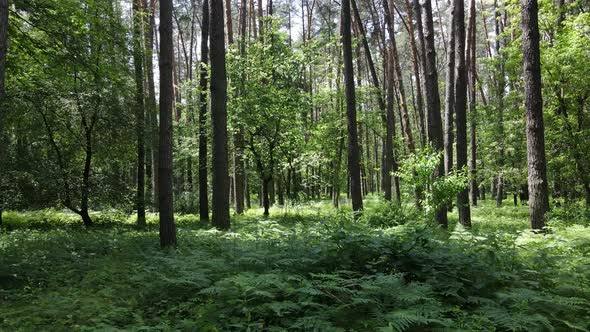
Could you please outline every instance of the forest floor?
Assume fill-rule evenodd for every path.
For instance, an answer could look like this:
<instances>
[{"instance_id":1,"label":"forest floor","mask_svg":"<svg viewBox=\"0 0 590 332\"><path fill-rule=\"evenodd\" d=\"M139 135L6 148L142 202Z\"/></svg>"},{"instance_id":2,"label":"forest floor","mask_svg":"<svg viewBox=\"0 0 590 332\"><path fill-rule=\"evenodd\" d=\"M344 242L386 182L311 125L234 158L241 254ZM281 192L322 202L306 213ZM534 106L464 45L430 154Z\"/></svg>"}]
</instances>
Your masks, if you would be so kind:
<instances>
[{"instance_id":1,"label":"forest floor","mask_svg":"<svg viewBox=\"0 0 590 332\"><path fill-rule=\"evenodd\" d=\"M190 215L177 216L179 249L163 251L159 249L157 216L148 215L148 231L135 230L132 219L115 212L96 214L97 226L87 231L73 215L57 211L6 212L4 230L0 232L0 331L374 331L428 331L432 330L467 331L499 331L590 330L590 220L587 210L574 206L554 209L548 234L535 234L528 231L527 208L522 206L497 208L488 200L473 210L473 228L468 231L456 225L456 215L452 213L449 231L435 229L423 214L408 207L396 207L370 200L362 217L356 221L351 220L350 213L331 209L328 202L313 203L286 209L272 209L270 218L262 219L260 210L252 209L246 215L233 219L232 232L218 232Z\"/></svg>"}]
</instances>

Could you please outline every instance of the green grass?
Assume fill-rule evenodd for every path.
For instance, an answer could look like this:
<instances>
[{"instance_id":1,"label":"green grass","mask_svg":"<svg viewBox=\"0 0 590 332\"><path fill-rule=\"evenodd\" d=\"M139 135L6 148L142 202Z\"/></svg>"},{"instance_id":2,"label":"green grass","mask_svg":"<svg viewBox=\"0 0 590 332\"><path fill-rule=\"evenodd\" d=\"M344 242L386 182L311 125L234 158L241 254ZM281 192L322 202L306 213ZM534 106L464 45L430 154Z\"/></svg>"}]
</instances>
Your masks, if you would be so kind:
<instances>
[{"instance_id":1,"label":"green grass","mask_svg":"<svg viewBox=\"0 0 590 332\"><path fill-rule=\"evenodd\" d=\"M450 214L451 223L448 231L437 230L425 216L409 207L390 207L373 199L366 202L367 209L361 219L352 222L349 211L334 211L326 201L284 208L273 208L269 219L262 218L260 210L254 209L233 220L232 232L218 232L191 215L177 216L179 248L162 252L158 247L157 216L148 214L148 231L138 231L133 226L134 218L115 211L94 215L99 222L95 229L85 230L75 216L59 211L9 212L5 214L6 230L0 233L0 331L401 331L503 331L590 330L590 231L586 212L554 211L549 234L534 234L528 230L526 207L496 207L487 202L472 210L474 227L468 231L456 225L456 215Z\"/></svg>"}]
</instances>

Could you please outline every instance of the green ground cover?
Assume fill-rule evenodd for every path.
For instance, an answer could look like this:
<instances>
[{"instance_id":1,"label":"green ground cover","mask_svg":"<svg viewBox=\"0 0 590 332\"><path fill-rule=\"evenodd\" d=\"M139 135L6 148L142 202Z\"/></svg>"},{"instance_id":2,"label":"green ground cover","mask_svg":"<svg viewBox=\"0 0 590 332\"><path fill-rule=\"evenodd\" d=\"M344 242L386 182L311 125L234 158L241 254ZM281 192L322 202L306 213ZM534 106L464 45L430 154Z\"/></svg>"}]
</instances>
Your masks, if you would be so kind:
<instances>
[{"instance_id":1,"label":"green ground cover","mask_svg":"<svg viewBox=\"0 0 590 332\"><path fill-rule=\"evenodd\" d=\"M269 219L260 218L261 211L254 209L232 221L232 232L219 232L187 215L177 216L179 245L177 250L161 251L158 245L157 216L148 215L148 231L135 230L132 218L117 212L97 214L98 226L85 230L75 216L58 211L10 212L5 213L5 228L0 235L0 331L365 331L562 331L590 329L590 231L587 211L575 206L556 208L551 216L550 229L547 234L533 234L528 230L526 206L494 208L489 201L473 210L473 229L466 230L457 225L453 214L449 231L438 230L420 213L409 207L390 206L369 200L364 215L354 222L348 212L336 211L325 202L272 210Z\"/></svg>"}]
</instances>

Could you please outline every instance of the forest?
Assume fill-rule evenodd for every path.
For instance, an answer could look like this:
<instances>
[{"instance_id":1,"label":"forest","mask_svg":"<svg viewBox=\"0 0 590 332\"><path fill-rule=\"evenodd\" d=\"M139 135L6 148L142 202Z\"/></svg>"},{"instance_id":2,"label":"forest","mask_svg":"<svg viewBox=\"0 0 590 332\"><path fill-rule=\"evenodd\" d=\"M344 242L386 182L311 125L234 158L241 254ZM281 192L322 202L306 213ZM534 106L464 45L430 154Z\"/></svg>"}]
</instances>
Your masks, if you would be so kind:
<instances>
[{"instance_id":1,"label":"forest","mask_svg":"<svg viewBox=\"0 0 590 332\"><path fill-rule=\"evenodd\" d=\"M0 0L0 331L530 331L590 331L590 2L586 0Z\"/></svg>"}]
</instances>

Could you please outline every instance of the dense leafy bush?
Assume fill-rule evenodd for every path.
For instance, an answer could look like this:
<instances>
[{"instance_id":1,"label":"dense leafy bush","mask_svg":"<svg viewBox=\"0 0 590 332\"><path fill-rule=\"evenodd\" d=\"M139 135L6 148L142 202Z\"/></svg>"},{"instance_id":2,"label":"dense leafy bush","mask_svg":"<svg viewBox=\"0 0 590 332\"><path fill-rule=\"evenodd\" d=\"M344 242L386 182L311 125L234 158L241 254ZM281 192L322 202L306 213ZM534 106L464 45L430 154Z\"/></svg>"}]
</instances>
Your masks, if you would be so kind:
<instances>
[{"instance_id":1,"label":"dense leafy bush","mask_svg":"<svg viewBox=\"0 0 590 332\"><path fill-rule=\"evenodd\" d=\"M565 203L564 201L562 205L556 206L552 209L549 217L552 226L569 226L577 224L585 225L586 227L590 226L590 209L583 204L583 202L573 202Z\"/></svg>"}]
</instances>

